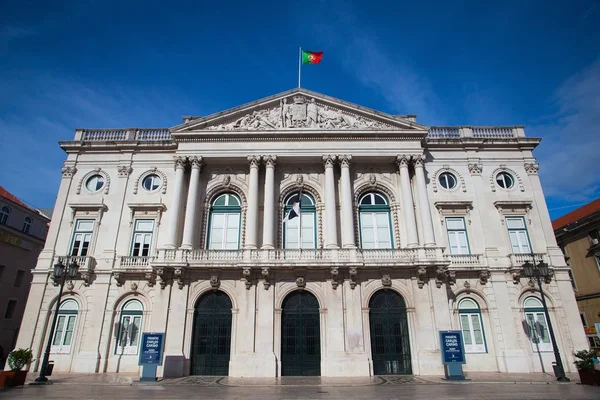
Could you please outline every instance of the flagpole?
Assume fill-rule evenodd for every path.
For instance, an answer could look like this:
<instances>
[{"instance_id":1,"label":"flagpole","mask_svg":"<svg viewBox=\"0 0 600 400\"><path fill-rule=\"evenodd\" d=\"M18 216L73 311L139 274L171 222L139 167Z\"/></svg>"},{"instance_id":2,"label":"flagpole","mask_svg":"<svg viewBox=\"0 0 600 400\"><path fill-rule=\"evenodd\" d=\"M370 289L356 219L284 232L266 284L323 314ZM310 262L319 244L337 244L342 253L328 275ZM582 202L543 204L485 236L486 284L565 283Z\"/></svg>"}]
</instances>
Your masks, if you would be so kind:
<instances>
[{"instance_id":1,"label":"flagpole","mask_svg":"<svg viewBox=\"0 0 600 400\"><path fill-rule=\"evenodd\" d=\"M302 208L301 210L302 204L302 200L301 195L302 197L302 193L301 188L299 194L299 198L298 200L300 205L299 210L299 224L298 222L299 230L299 249L302 250Z\"/></svg>"},{"instance_id":2,"label":"flagpole","mask_svg":"<svg viewBox=\"0 0 600 400\"><path fill-rule=\"evenodd\" d=\"M298 88L302 87L301 86L301 65L302 51L300 46L299 49L299 54L298 71Z\"/></svg>"}]
</instances>

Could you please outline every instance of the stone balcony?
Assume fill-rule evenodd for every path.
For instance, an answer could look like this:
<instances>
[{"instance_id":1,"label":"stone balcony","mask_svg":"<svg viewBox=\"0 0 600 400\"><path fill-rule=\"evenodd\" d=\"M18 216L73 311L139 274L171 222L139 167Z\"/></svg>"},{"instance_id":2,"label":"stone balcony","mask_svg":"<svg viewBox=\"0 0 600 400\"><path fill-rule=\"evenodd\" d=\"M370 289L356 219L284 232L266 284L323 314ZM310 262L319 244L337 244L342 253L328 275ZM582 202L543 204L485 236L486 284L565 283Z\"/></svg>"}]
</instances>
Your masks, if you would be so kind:
<instances>
[{"instance_id":1,"label":"stone balcony","mask_svg":"<svg viewBox=\"0 0 600 400\"><path fill-rule=\"evenodd\" d=\"M511 269L521 269L523 264L528 261L533 263L534 261L537 263L541 261L548 262L547 255L546 253L512 253L508 255Z\"/></svg>"},{"instance_id":2,"label":"stone balcony","mask_svg":"<svg viewBox=\"0 0 600 400\"><path fill-rule=\"evenodd\" d=\"M449 256L451 263L451 267L465 269L463 268L472 269L483 268L487 267L487 262L483 254L451 254Z\"/></svg>"},{"instance_id":3,"label":"stone balcony","mask_svg":"<svg viewBox=\"0 0 600 400\"><path fill-rule=\"evenodd\" d=\"M91 282L92 275L94 271L96 264L96 259L92 256L56 256L53 264L50 268L50 273L54 272L53 271L53 266L55 263L62 262L66 267L73 262L77 263L79 266L78 274L84 282L85 286L89 286ZM56 281L55 284L59 284Z\"/></svg>"}]
</instances>

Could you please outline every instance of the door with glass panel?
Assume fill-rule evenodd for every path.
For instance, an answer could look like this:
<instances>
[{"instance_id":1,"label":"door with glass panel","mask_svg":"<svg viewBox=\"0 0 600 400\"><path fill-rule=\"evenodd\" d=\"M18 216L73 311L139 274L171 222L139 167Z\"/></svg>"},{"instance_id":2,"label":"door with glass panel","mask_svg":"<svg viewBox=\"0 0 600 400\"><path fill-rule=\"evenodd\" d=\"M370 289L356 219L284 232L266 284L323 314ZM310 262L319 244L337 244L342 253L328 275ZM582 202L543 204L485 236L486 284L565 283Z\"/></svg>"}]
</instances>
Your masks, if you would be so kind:
<instances>
[{"instance_id":1,"label":"door with glass panel","mask_svg":"<svg viewBox=\"0 0 600 400\"><path fill-rule=\"evenodd\" d=\"M361 247L364 249L389 249L393 247L390 225L390 211L387 198L379 193L367 193L359 200L359 216Z\"/></svg>"},{"instance_id":2,"label":"door with glass panel","mask_svg":"<svg viewBox=\"0 0 600 400\"><path fill-rule=\"evenodd\" d=\"M90 246L94 225L94 220L77 220L75 225L75 229L72 241L70 255L73 256L87 256Z\"/></svg>"},{"instance_id":3,"label":"door with glass panel","mask_svg":"<svg viewBox=\"0 0 600 400\"><path fill-rule=\"evenodd\" d=\"M217 197L213 202L211 206L210 220L208 240L208 248L218 250L230 250L239 249L240 241L241 203L237 195L226 193Z\"/></svg>"},{"instance_id":4,"label":"door with glass panel","mask_svg":"<svg viewBox=\"0 0 600 400\"><path fill-rule=\"evenodd\" d=\"M131 255L135 257L148 257L150 254L152 239L154 228L154 220L135 220L135 226L133 236L133 240L131 252Z\"/></svg>"},{"instance_id":5,"label":"door with glass panel","mask_svg":"<svg viewBox=\"0 0 600 400\"><path fill-rule=\"evenodd\" d=\"M506 217L506 225L508 230L512 253L531 253L531 247L525 223L525 219L522 217Z\"/></svg>"}]
</instances>

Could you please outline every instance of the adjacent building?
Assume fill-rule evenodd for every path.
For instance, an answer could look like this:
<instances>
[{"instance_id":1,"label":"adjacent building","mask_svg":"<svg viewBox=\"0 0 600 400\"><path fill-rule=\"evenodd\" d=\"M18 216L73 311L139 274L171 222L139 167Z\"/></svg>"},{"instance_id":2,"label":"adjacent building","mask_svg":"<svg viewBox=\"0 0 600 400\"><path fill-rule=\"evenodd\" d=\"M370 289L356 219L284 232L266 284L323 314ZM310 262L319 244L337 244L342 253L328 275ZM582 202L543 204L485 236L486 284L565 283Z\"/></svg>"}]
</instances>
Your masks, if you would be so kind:
<instances>
[{"instance_id":1,"label":"adjacent building","mask_svg":"<svg viewBox=\"0 0 600 400\"><path fill-rule=\"evenodd\" d=\"M49 335L53 335L51 353L56 370L82 372L137 372L140 332L165 332L165 358L160 376L219 375L260 377L288 375L359 376L386 374L443 374L438 331L462 330L467 354L466 371L528 372L550 370L554 358L538 290L521 272L524 261L547 261L553 274L544 285L558 343L567 371L574 371L572 350L587 348L566 263L554 236L538 174L538 165L532 153L541 139L526 137L523 127L430 127L417 122L415 115L391 115L303 89L295 89L204 117L184 117L183 123L168 129L77 129L73 140L60 142L66 158L47 243L38 260L18 346L31 347L39 361ZM55 332L48 331L58 292L49 274L58 260L80 264L79 277L66 283ZM284 221L292 208L300 216Z\"/></svg>"},{"instance_id":2,"label":"adjacent building","mask_svg":"<svg viewBox=\"0 0 600 400\"><path fill-rule=\"evenodd\" d=\"M590 347L596 350L600 350L600 339L596 330L595 323L600 323L600 198L589 203L559 218L552 222L558 244L561 248L572 271L571 279L575 293L581 319Z\"/></svg>"},{"instance_id":3,"label":"adjacent building","mask_svg":"<svg viewBox=\"0 0 600 400\"><path fill-rule=\"evenodd\" d=\"M0 329L0 368L3 367L6 357L15 346L30 287L30 283L32 278L31 271L36 265L38 257L44 245L50 219L40 212L31 208L0 186Z\"/></svg>"}]
</instances>

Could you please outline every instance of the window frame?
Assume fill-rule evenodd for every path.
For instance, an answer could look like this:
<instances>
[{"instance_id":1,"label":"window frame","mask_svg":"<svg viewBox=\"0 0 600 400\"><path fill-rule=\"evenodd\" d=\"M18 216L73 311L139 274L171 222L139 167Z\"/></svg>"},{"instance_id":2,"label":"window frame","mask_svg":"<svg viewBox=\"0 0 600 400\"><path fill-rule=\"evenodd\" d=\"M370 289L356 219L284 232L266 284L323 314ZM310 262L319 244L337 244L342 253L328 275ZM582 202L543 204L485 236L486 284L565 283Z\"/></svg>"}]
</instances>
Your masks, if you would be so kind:
<instances>
[{"instance_id":1,"label":"window frame","mask_svg":"<svg viewBox=\"0 0 600 400\"><path fill-rule=\"evenodd\" d=\"M444 224L445 222L448 244L448 248L451 255L468 255L472 254L470 246L470 242L467 227L464 215L460 217L445 217ZM465 234L467 249L467 253L452 253L452 248L450 242L450 232L463 232L464 230ZM461 219L464 227L463 229L453 229L455 228L449 229L448 226L448 220L458 220Z\"/></svg>"},{"instance_id":2,"label":"window frame","mask_svg":"<svg viewBox=\"0 0 600 400\"><path fill-rule=\"evenodd\" d=\"M442 189L446 190L451 191L457 188L458 184L458 180L456 176L456 175L451 172L447 171L444 171L439 174L438 179L438 183L441 187ZM449 175L453 178L454 183L452 187L445 187L443 183L442 182L442 177L447 177L445 176ZM448 179L445 179L445 182L448 183Z\"/></svg>"},{"instance_id":3,"label":"window frame","mask_svg":"<svg viewBox=\"0 0 600 400\"><path fill-rule=\"evenodd\" d=\"M6 205L3 205L0 209L0 225L7 225L12 211L10 207Z\"/></svg>"},{"instance_id":4,"label":"window frame","mask_svg":"<svg viewBox=\"0 0 600 400\"><path fill-rule=\"evenodd\" d=\"M391 210L388 197L379 192L373 191L364 194L359 198L358 205L358 217L359 237L360 249L366 250L389 249L394 249L395 245L393 225L393 222L391 214ZM362 213L374 215L380 213L386 213L387 215L390 247L380 247L377 239L377 247L371 248L365 248L363 245L363 236ZM376 195L381 197L385 202L385 204L375 204L365 205L361 204L364 198L370 195ZM374 220L374 227L377 228L377 227ZM373 232L377 232L375 228Z\"/></svg>"},{"instance_id":5,"label":"window frame","mask_svg":"<svg viewBox=\"0 0 600 400\"><path fill-rule=\"evenodd\" d=\"M317 234L318 231L317 226L317 221L316 204L315 200L311 194L303 192L301 197L305 197L309 200L309 204L305 201L301 201L300 218L302 218L306 214L312 214L313 216L312 220L313 224L312 229L312 239L313 247L304 247L304 243L298 243L298 247L287 247L287 235L288 227L287 223L282 228L282 248L289 250L298 250L302 249L311 250L317 249L318 245ZM289 213L292 208L292 204L289 204L292 198L299 193L295 192L287 196L284 202L283 213L282 219ZM301 239L299 235L298 240Z\"/></svg>"},{"instance_id":6,"label":"window frame","mask_svg":"<svg viewBox=\"0 0 600 400\"><path fill-rule=\"evenodd\" d=\"M19 268L16 272L15 277L13 284L13 287L21 287L25 276L25 271L20 269Z\"/></svg>"},{"instance_id":7,"label":"window frame","mask_svg":"<svg viewBox=\"0 0 600 400\"><path fill-rule=\"evenodd\" d=\"M8 320L12 320L14 317L16 309L18 304L18 300L14 298L9 298L5 308L4 316L3 314L4 319ZM11 311L10 315L8 315L9 311L9 309L12 304L14 304L14 306Z\"/></svg>"},{"instance_id":8,"label":"window frame","mask_svg":"<svg viewBox=\"0 0 600 400\"><path fill-rule=\"evenodd\" d=\"M465 297L458 301L457 305L458 315L458 320L460 329L463 334L463 342L465 353L474 354L484 354L488 353L485 331L482 315L481 308L478 301L470 297ZM478 344L475 343L475 331L472 319L474 316L478 319L481 330L482 342L484 343ZM462 316L467 316L471 338L473 343L471 344L466 344L464 332L465 330L463 326ZM476 304L477 308L461 308L461 304L466 300L472 301Z\"/></svg>"},{"instance_id":9,"label":"window frame","mask_svg":"<svg viewBox=\"0 0 600 400\"><path fill-rule=\"evenodd\" d=\"M147 192L152 193L158 191L161 187L163 183L163 179L159 174L155 173L150 173L143 177L141 183L141 187ZM148 179L152 179L152 183L154 183L156 179L154 178L158 178L159 183L156 188L152 189L149 189L145 187L145 183Z\"/></svg>"},{"instance_id":10,"label":"window frame","mask_svg":"<svg viewBox=\"0 0 600 400\"><path fill-rule=\"evenodd\" d=\"M152 249L154 234L156 227L156 223L155 219L149 218L136 218L133 222L133 229L131 237L131 241L129 253L130 257L151 257L152 253ZM135 239L138 234L142 235L143 238L146 234L150 236L150 241L148 249L148 254L144 256L145 255L139 255L134 254L135 248ZM146 231L138 230L137 225L138 221L152 222L152 231ZM143 241L140 250L143 254Z\"/></svg>"},{"instance_id":11,"label":"window frame","mask_svg":"<svg viewBox=\"0 0 600 400\"><path fill-rule=\"evenodd\" d=\"M527 326L530 333L528 339L530 343L532 351L535 353L547 353L553 351L552 341L549 334L548 322L540 299L534 296L529 296L523 300L523 310ZM545 324L543 325L548 342L543 342L544 337L536 343L533 338L539 339L537 330L535 326L531 327L528 316L530 315L533 317L534 323L539 322L539 315L543 317ZM529 299L533 299L539 303L540 307L528 307L524 305Z\"/></svg>"},{"instance_id":12,"label":"window frame","mask_svg":"<svg viewBox=\"0 0 600 400\"><path fill-rule=\"evenodd\" d=\"M50 353L58 354L70 354L71 352L76 335L79 305L76 300L70 298L63 301L59 307L57 321L52 337ZM56 336L60 329L60 337L59 344L55 346ZM71 333L69 344L64 344L66 340L68 331ZM69 305L74 303L76 308L62 308L66 305ZM73 321L71 330L64 329L69 326L70 321ZM60 324L61 316L64 322Z\"/></svg>"},{"instance_id":13,"label":"window frame","mask_svg":"<svg viewBox=\"0 0 600 400\"><path fill-rule=\"evenodd\" d=\"M23 233L29 234L29 232L32 226L33 222L32 218L31 218L27 216L24 219L22 230Z\"/></svg>"},{"instance_id":14,"label":"window frame","mask_svg":"<svg viewBox=\"0 0 600 400\"><path fill-rule=\"evenodd\" d=\"M92 251L92 242L94 235L94 231L96 227L96 220L88 218L83 218L79 219L75 219L74 228L72 235L71 242L69 246L69 255L73 257L84 257L89 255ZM86 234L90 234L87 250L85 255L81 255L83 246L80 247L76 255L73 255L74 246L76 242L75 239L77 234L81 234L85 236ZM92 227L90 231L84 230L78 231L79 223L84 221L92 223Z\"/></svg>"},{"instance_id":15,"label":"window frame","mask_svg":"<svg viewBox=\"0 0 600 400\"><path fill-rule=\"evenodd\" d=\"M119 332L115 336L115 347L114 354L119 355L137 355L138 353L141 340L141 334L143 330L143 324L144 320L143 316L144 312L144 307L142 302L136 299L132 299L125 301L119 312L119 321L118 328ZM131 345L132 338L124 328L124 320L128 318L130 322L127 325L128 328L139 317L139 322L138 329L135 333L136 345ZM127 306L135 303L139 304L139 309L126 310ZM124 346L120 344L125 338L127 344Z\"/></svg>"},{"instance_id":16,"label":"window frame","mask_svg":"<svg viewBox=\"0 0 600 400\"><path fill-rule=\"evenodd\" d=\"M515 186L515 178L512 174L507 171L500 171L495 175L494 180L495 184L502 189L506 190L510 190L514 188ZM499 175L503 177L503 182L506 183L506 181L505 177L507 176L509 177L511 181L511 185L507 187L503 187L499 182L498 179Z\"/></svg>"},{"instance_id":17,"label":"window frame","mask_svg":"<svg viewBox=\"0 0 600 400\"><path fill-rule=\"evenodd\" d=\"M240 198L237 194L230 192L226 192L215 196L211 203L208 221L205 248L209 250L239 250L241 246L242 208L242 203ZM229 249L225 248L217 249L211 248L211 240L214 215L216 214L232 215L236 214L238 215L237 240L237 245L236 249ZM224 195L234 196L240 205L215 205L214 203ZM223 237L224 242L226 245L226 233Z\"/></svg>"},{"instance_id":18,"label":"window frame","mask_svg":"<svg viewBox=\"0 0 600 400\"><path fill-rule=\"evenodd\" d=\"M506 216L505 221L506 229L509 241L510 253L515 254L529 254L533 253L532 245L528 231L527 226L526 220L524 216ZM510 233L511 231L516 232L520 231L524 231L527 239L527 243L529 248L527 252L521 252L515 253L513 244ZM509 228L508 220L512 220L519 219L523 222L523 228ZM521 248L520 244L518 248Z\"/></svg>"},{"instance_id":19,"label":"window frame","mask_svg":"<svg viewBox=\"0 0 600 400\"><path fill-rule=\"evenodd\" d=\"M99 173L95 173L85 179L84 185L87 191L91 193L97 193L101 191L105 188L107 181L106 177ZM102 183L100 187L93 190L89 188L89 185L93 178L96 178L96 183L100 178L102 181ZM96 185L97 187L97 182Z\"/></svg>"}]
</instances>

